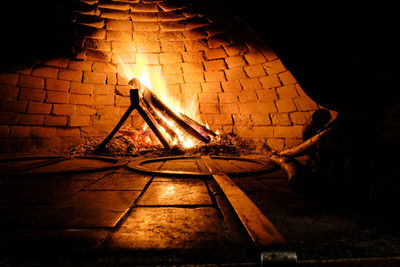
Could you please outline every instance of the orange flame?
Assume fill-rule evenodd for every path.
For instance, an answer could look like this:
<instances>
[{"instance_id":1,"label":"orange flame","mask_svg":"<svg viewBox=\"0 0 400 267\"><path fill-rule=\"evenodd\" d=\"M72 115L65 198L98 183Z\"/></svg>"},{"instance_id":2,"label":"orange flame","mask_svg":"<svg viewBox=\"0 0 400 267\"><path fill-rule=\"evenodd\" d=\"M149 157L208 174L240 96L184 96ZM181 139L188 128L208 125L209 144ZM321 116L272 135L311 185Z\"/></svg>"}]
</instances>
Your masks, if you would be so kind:
<instances>
[{"instance_id":1,"label":"orange flame","mask_svg":"<svg viewBox=\"0 0 400 267\"><path fill-rule=\"evenodd\" d=\"M125 62L123 56L115 53L115 59L118 66L118 73L128 81L134 78L136 78L154 93L173 111L182 113L198 121L200 121L198 110L198 101L196 95L194 94L191 99L185 99L185 101L181 101L178 97L174 97L169 91L166 83L162 75L162 68L158 65L150 65L146 54L136 53L136 63L133 64ZM192 147L196 144L192 139L192 137L180 130L175 126L173 121L169 120L158 111L158 114L164 121L168 125L176 132L177 137L174 141L161 126L160 129L166 138L167 137L174 145L180 142L184 147L188 148ZM127 52L135 48L126 47Z\"/></svg>"}]
</instances>

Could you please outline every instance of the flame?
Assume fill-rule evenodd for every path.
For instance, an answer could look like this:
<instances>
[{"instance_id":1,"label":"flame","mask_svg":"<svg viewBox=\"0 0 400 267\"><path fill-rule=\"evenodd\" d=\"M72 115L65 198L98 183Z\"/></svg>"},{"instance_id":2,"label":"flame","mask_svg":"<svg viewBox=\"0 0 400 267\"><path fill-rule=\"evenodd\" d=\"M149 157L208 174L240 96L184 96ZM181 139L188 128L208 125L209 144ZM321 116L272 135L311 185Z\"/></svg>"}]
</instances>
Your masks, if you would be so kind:
<instances>
[{"instance_id":1,"label":"flame","mask_svg":"<svg viewBox=\"0 0 400 267\"><path fill-rule=\"evenodd\" d=\"M190 148L194 146L194 144L192 140L191 139L187 139L189 140L186 140L183 142L183 146L186 148Z\"/></svg>"},{"instance_id":2,"label":"flame","mask_svg":"<svg viewBox=\"0 0 400 267\"><path fill-rule=\"evenodd\" d=\"M164 78L162 75L162 66L149 64L149 58L144 54L136 53L136 63L134 64L126 62L123 56L118 54L114 55L118 67L117 69L118 73L128 81L136 77L141 83L147 87L154 93L172 110L177 113L180 112L198 121L201 121L198 115L198 102L196 94L192 94L191 99L179 99L179 97L174 95L169 91ZM174 122L168 119L160 113L158 111L158 114L168 126L172 128L176 132L177 136L173 141L171 137L164 128L160 127L160 129L164 136L170 140L173 145L176 145L179 141L184 147L188 148L193 147L195 144L189 135L180 130L175 124ZM134 53L134 47L127 46L124 52Z\"/></svg>"},{"instance_id":3,"label":"flame","mask_svg":"<svg viewBox=\"0 0 400 267\"><path fill-rule=\"evenodd\" d=\"M151 143L151 138L148 136L146 136L144 142L145 140L146 145L147 144Z\"/></svg>"}]
</instances>

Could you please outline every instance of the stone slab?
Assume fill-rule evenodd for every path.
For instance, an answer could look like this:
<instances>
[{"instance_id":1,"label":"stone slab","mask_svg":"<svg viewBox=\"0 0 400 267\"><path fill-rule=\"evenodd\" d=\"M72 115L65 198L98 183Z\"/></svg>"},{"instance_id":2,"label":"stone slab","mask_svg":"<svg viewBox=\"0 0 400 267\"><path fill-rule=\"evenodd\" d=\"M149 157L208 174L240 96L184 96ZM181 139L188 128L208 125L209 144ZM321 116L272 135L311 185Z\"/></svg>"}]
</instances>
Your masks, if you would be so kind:
<instances>
[{"instance_id":1,"label":"stone slab","mask_svg":"<svg viewBox=\"0 0 400 267\"><path fill-rule=\"evenodd\" d=\"M91 227L114 227L125 214L132 205L141 192L138 191L82 191L60 204L56 212L56 215L65 216L66 220L63 222L58 222L63 225L68 226Z\"/></svg>"},{"instance_id":2,"label":"stone slab","mask_svg":"<svg viewBox=\"0 0 400 267\"><path fill-rule=\"evenodd\" d=\"M195 159L188 159L186 160L170 160L166 161L162 167L161 166L161 170L167 170L174 171L172 170L179 171L188 171L195 172L199 171L199 167Z\"/></svg>"},{"instance_id":3,"label":"stone slab","mask_svg":"<svg viewBox=\"0 0 400 267\"><path fill-rule=\"evenodd\" d=\"M112 237L108 244L108 248L117 249L144 250L164 250L183 249L218 248L225 239L222 225L215 208L210 207L190 208L179 208L165 207L161 208L145 207L137 207L132 210L132 212L122 226Z\"/></svg>"},{"instance_id":4,"label":"stone slab","mask_svg":"<svg viewBox=\"0 0 400 267\"><path fill-rule=\"evenodd\" d=\"M22 226L37 227L76 227L80 228L103 227L115 227L120 219L124 216L139 195L140 191L82 191L56 205L35 205L1 206L0 209L2 216L0 216L0 226L11 228Z\"/></svg>"},{"instance_id":5,"label":"stone slab","mask_svg":"<svg viewBox=\"0 0 400 267\"><path fill-rule=\"evenodd\" d=\"M0 180L0 203L3 204L29 203L33 204L38 203L53 203L64 199L80 190L91 182L87 180L54 180L32 179L8 179L4 180Z\"/></svg>"},{"instance_id":6,"label":"stone slab","mask_svg":"<svg viewBox=\"0 0 400 267\"><path fill-rule=\"evenodd\" d=\"M191 178L173 177L154 177L153 180L153 182L196 182L204 180L201 178Z\"/></svg>"},{"instance_id":7,"label":"stone slab","mask_svg":"<svg viewBox=\"0 0 400 267\"><path fill-rule=\"evenodd\" d=\"M213 160L220 168L223 172L241 172L244 170L236 165L237 161L226 160L222 159L213 159Z\"/></svg>"},{"instance_id":8,"label":"stone slab","mask_svg":"<svg viewBox=\"0 0 400 267\"><path fill-rule=\"evenodd\" d=\"M108 170L108 171L95 172L79 173L73 174L57 175L43 176L44 179L59 180L90 180L92 181L97 180L103 177L109 173L113 171L112 170Z\"/></svg>"},{"instance_id":9,"label":"stone slab","mask_svg":"<svg viewBox=\"0 0 400 267\"><path fill-rule=\"evenodd\" d=\"M1 254L7 251L18 254L22 258L28 255L32 255L36 256L40 255L45 256L49 256L49 252L53 253L62 252L79 252L84 253L88 251L97 249L111 232L103 230L74 229L58 230L37 230L33 231L29 229L27 230L20 230L17 232L11 232L4 234L5 233L0 234L0 254ZM24 255L19 253L24 250Z\"/></svg>"},{"instance_id":10,"label":"stone slab","mask_svg":"<svg viewBox=\"0 0 400 267\"><path fill-rule=\"evenodd\" d=\"M211 205L212 203L207 189L204 181L190 182L169 182L152 182L136 204L145 206L154 205Z\"/></svg>"},{"instance_id":11,"label":"stone slab","mask_svg":"<svg viewBox=\"0 0 400 267\"><path fill-rule=\"evenodd\" d=\"M234 178L232 179L243 191L248 192L268 191L272 189L271 188L252 177L241 177L239 178Z\"/></svg>"},{"instance_id":12,"label":"stone slab","mask_svg":"<svg viewBox=\"0 0 400 267\"><path fill-rule=\"evenodd\" d=\"M133 172L129 173L112 173L106 176L87 187L85 190L142 190L149 181L151 177L149 176L139 174Z\"/></svg>"},{"instance_id":13,"label":"stone slab","mask_svg":"<svg viewBox=\"0 0 400 267\"><path fill-rule=\"evenodd\" d=\"M58 163L31 170L30 173L62 172L76 170L85 170L89 168L99 168L110 167L114 165L114 162L112 162L104 160L93 159L87 158L73 158L68 160L59 162Z\"/></svg>"},{"instance_id":14,"label":"stone slab","mask_svg":"<svg viewBox=\"0 0 400 267\"><path fill-rule=\"evenodd\" d=\"M362 211L354 209L350 207L344 208L332 207L318 200L294 193L282 192L273 190L267 193L261 192L255 192L249 196L260 208L263 212L267 213L272 222L276 225L287 240L290 245L296 252L299 260L322 260L340 258L344 259L357 258L391 257L400 255L400 240L395 221L386 221L385 218L374 217Z\"/></svg>"}]
</instances>

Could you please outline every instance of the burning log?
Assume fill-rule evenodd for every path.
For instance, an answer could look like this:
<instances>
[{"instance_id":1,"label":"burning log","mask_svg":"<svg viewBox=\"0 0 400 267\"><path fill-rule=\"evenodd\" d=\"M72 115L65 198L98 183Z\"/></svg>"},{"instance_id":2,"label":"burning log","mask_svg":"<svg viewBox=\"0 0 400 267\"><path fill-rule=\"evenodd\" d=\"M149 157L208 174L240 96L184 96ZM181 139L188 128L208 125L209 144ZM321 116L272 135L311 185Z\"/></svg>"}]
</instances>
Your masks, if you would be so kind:
<instances>
[{"instance_id":1,"label":"burning log","mask_svg":"<svg viewBox=\"0 0 400 267\"><path fill-rule=\"evenodd\" d=\"M156 125L153 121L155 119L151 118L151 115L146 113L139 103L138 106L136 108L139 113L141 116L149 126L154 133L160 141L164 147L164 148L168 150L172 148L170 146L169 144L165 138L159 130ZM138 92L136 89L135 93L138 94Z\"/></svg>"},{"instance_id":2,"label":"burning log","mask_svg":"<svg viewBox=\"0 0 400 267\"><path fill-rule=\"evenodd\" d=\"M166 139L157 127L157 125L164 128L167 134L173 139L179 136L164 119L164 115L174 121L180 127L189 134L197 139L206 143L210 142L211 138L207 133L214 135L216 134L183 114L177 114L163 103L150 89L143 85L136 79L131 79L130 85L140 87L143 93L143 97L139 95L139 89L131 89L130 96L131 104L116 126L112 131L94 151L96 153L103 152L107 144L119 130L135 108L154 133L166 150L170 150L171 147ZM201 131L195 130L196 125Z\"/></svg>"},{"instance_id":3,"label":"burning log","mask_svg":"<svg viewBox=\"0 0 400 267\"><path fill-rule=\"evenodd\" d=\"M196 128L197 127L202 131L208 134L211 134L212 136L216 136L217 134L213 132L213 131L202 125L196 121L192 119L184 114L180 113L180 114L187 124L189 124L193 127L194 124Z\"/></svg>"},{"instance_id":4,"label":"burning log","mask_svg":"<svg viewBox=\"0 0 400 267\"><path fill-rule=\"evenodd\" d=\"M136 87L140 87L142 90L143 99L147 105L152 106L160 111L167 116L173 120L188 133L192 136L201 141L208 144L211 140L210 136L201 134L201 133L189 125L185 120L181 118L180 114L177 114L166 105L148 88L144 85L140 83L140 81L134 78L128 83L132 86Z\"/></svg>"},{"instance_id":5,"label":"burning log","mask_svg":"<svg viewBox=\"0 0 400 267\"><path fill-rule=\"evenodd\" d=\"M148 104L144 101L141 102L144 102L142 106L147 112L151 114L151 115L157 123L159 125L169 134L172 139L173 139L177 138L177 134L171 129L170 128L167 124L159 115L154 109L151 105L146 105Z\"/></svg>"}]
</instances>

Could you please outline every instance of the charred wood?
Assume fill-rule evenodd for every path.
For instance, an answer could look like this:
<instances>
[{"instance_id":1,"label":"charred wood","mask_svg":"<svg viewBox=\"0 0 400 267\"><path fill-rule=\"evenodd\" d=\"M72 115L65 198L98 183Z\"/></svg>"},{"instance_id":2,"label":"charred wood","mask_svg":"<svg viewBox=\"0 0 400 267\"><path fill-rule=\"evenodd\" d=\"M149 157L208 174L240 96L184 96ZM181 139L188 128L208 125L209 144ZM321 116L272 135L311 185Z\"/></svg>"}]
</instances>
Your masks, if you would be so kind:
<instances>
[{"instance_id":1,"label":"charred wood","mask_svg":"<svg viewBox=\"0 0 400 267\"><path fill-rule=\"evenodd\" d=\"M142 90L143 98L147 105L151 105L173 120L189 134L199 140L205 143L210 143L211 139L208 135L204 135L195 129L182 119L179 114L178 114L172 110L166 105L148 88L135 78L128 83L131 85L140 85Z\"/></svg>"},{"instance_id":2,"label":"charred wood","mask_svg":"<svg viewBox=\"0 0 400 267\"><path fill-rule=\"evenodd\" d=\"M144 100L140 102L143 102L141 106L147 113L151 114L151 115L157 123L159 125L166 131L166 133L170 135L172 139L178 138L177 137L177 135L170 127L160 116L151 104L147 104Z\"/></svg>"}]
</instances>

